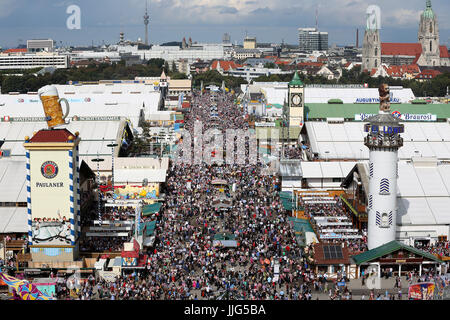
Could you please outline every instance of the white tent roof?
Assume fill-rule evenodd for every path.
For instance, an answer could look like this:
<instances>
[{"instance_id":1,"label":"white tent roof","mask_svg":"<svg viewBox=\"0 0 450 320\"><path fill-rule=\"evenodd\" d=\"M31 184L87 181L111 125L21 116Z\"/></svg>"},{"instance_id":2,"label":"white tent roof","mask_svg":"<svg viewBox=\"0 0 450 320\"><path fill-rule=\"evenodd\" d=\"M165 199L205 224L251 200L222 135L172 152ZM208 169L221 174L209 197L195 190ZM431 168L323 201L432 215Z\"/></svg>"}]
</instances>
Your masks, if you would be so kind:
<instances>
[{"instance_id":1,"label":"white tent roof","mask_svg":"<svg viewBox=\"0 0 450 320\"><path fill-rule=\"evenodd\" d=\"M424 225L443 224L450 224L450 164L437 163L437 166L429 166L404 162L399 162L398 169L399 173L399 177L397 181L398 213L399 223L404 224L420 224Z\"/></svg>"},{"instance_id":2,"label":"white tent roof","mask_svg":"<svg viewBox=\"0 0 450 320\"><path fill-rule=\"evenodd\" d=\"M303 175L303 178L322 178L323 176L319 162L301 162L301 166Z\"/></svg>"},{"instance_id":3,"label":"white tent roof","mask_svg":"<svg viewBox=\"0 0 450 320\"><path fill-rule=\"evenodd\" d=\"M400 221L403 225L407 221L403 221L403 216L407 213L410 223L415 225L419 224L427 225L431 224L432 225L437 223L435 218L433 214L428 205L427 199L423 197L419 198L398 198L398 214L400 217Z\"/></svg>"},{"instance_id":4,"label":"white tent roof","mask_svg":"<svg viewBox=\"0 0 450 320\"><path fill-rule=\"evenodd\" d=\"M160 92L154 90L153 85L137 84L132 85L128 84L116 84L112 85L85 85L81 86L69 85L56 85L60 97L68 100L70 107L69 117L78 116L78 117L109 116L117 116L124 117L130 120L133 127L137 128L139 125L139 121L142 111L145 116L158 113L158 103L160 99ZM45 117L41 102L37 94L25 94L15 95L5 94L0 96L0 117L8 116L11 117Z\"/></svg>"},{"instance_id":5,"label":"white tent roof","mask_svg":"<svg viewBox=\"0 0 450 320\"><path fill-rule=\"evenodd\" d=\"M349 172L354 166L357 162L313 162L301 161L301 167L303 175L303 178L341 178L347 176Z\"/></svg>"},{"instance_id":6,"label":"white tent roof","mask_svg":"<svg viewBox=\"0 0 450 320\"><path fill-rule=\"evenodd\" d=\"M27 207L0 207L0 233L28 233L28 228L27 219L28 221L27 212Z\"/></svg>"},{"instance_id":7,"label":"white tent roof","mask_svg":"<svg viewBox=\"0 0 450 320\"><path fill-rule=\"evenodd\" d=\"M152 170L148 169L144 169L122 168L118 169L114 168L114 179L116 184L125 183L142 183L143 179L148 179L148 183L159 182L165 182L166 178L166 170L162 169L156 169Z\"/></svg>"},{"instance_id":8,"label":"white tent roof","mask_svg":"<svg viewBox=\"0 0 450 320\"><path fill-rule=\"evenodd\" d=\"M11 160L7 158L2 158L4 159L0 159L0 202L27 202L26 187L26 161Z\"/></svg>"},{"instance_id":9,"label":"white tent roof","mask_svg":"<svg viewBox=\"0 0 450 320\"><path fill-rule=\"evenodd\" d=\"M369 159L369 150L363 143L365 135L362 122L348 122L335 124L331 124L326 122L306 122L306 127L311 147L312 152L317 153L321 159ZM398 153L400 159L409 159L415 156L432 157L436 157L439 159L450 159L450 124L445 122L404 122L405 128L405 133L401 134L404 140L404 146L400 148Z\"/></svg>"},{"instance_id":10,"label":"white tent roof","mask_svg":"<svg viewBox=\"0 0 450 320\"><path fill-rule=\"evenodd\" d=\"M357 99L379 99L379 93L377 88L315 88L306 86L305 91L305 103L327 103L331 99L341 99L345 103L356 103ZM266 92L268 103L278 103L282 104L286 95L287 98L288 82L282 83L255 83L250 86L251 90L259 89ZM413 91L409 88L391 88L391 95L402 103L408 103L415 98ZM241 89L244 93L246 89L246 85L241 85Z\"/></svg>"},{"instance_id":11,"label":"white tent roof","mask_svg":"<svg viewBox=\"0 0 450 320\"><path fill-rule=\"evenodd\" d=\"M307 103L327 103L331 99L341 99L345 103L355 103L358 98L370 98L379 99L379 93L377 88L317 88L305 87L305 97ZM401 103L407 103L410 101L416 99L411 89L407 88L397 89L391 88L391 95L396 98L399 99Z\"/></svg>"},{"instance_id":12,"label":"white tent roof","mask_svg":"<svg viewBox=\"0 0 450 320\"><path fill-rule=\"evenodd\" d=\"M66 127L70 132L74 133L78 131L80 133L81 141L79 147L80 157L91 155L96 156L98 152L101 155L111 155L111 148L106 146L113 142L121 144L122 134L127 121L123 118L119 120L101 121L71 121ZM11 149L11 156L25 156L25 150L23 146L25 136L33 137L33 133L47 127L46 122L1 122L0 129L0 139L5 141L1 149Z\"/></svg>"}]
</instances>

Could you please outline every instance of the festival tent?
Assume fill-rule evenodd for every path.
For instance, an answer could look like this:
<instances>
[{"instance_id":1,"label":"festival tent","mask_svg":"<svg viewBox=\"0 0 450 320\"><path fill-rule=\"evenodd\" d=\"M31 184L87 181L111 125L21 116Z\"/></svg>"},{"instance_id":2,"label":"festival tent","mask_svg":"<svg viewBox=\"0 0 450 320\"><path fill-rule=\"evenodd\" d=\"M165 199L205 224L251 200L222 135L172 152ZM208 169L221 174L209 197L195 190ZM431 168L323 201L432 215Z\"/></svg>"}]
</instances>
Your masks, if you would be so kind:
<instances>
[{"instance_id":1,"label":"festival tent","mask_svg":"<svg viewBox=\"0 0 450 320\"><path fill-rule=\"evenodd\" d=\"M152 204L144 206L142 210L142 215L144 216L148 216L152 214L159 213L160 209L162 205L161 203L157 202Z\"/></svg>"},{"instance_id":2,"label":"festival tent","mask_svg":"<svg viewBox=\"0 0 450 320\"><path fill-rule=\"evenodd\" d=\"M297 241L300 246L303 246L308 245L312 243L317 243L319 242L313 228L312 227L309 221L310 220L296 218L294 217L289 217L288 219L292 225L295 232Z\"/></svg>"},{"instance_id":3,"label":"festival tent","mask_svg":"<svg viewBox=\"0 0 450 320\"><path fill-rule=\"evenodd\" d=\"M292 210L294 206L293 204L293 200L292 193L290 192L282 191L284 192L279 192L280 199L282 203L284 209L288 211Z\"/></svg>"},{"instance_id":4,"label":"festival tent","mask_svg":"<svg viewBox=\"0 0 450 320\"><path fill-rule=\"evenodd\" d=\"M148 237L152 236L154 232L154 230L156 226L156 220L154 221L147 221L143 223L140 224L139 235L141 235L144 231L145 228L145 236Z\"/></svg>"}]
</instances>

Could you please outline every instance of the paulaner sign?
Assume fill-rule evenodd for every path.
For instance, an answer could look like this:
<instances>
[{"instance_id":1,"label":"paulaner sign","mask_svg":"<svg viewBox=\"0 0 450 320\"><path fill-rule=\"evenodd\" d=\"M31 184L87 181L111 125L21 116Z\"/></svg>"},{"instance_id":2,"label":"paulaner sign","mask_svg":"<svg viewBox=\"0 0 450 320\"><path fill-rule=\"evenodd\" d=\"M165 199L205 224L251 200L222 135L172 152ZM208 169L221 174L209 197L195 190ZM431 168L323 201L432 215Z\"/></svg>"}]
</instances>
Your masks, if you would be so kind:
<instances>
[{"instance_id":1,"label":"paulaner sign","mask_svg":"<svg viewBox=\"0 0 450 320\"><path fill-rule=\"evenodd\" d=\"M53 188L60 188L64 187L64 186L63 182L43 182L45 183L36 182L36 187L41 188L45 187L44 188L48 187Z\"/></svg>"},{"instance_id":2,"label":"paulaner sign","mask_svg":"<svg viewBox=\"0 0 450 320\"><path fill-rule=\"evenodd\" d=\"M399 112L395 111L394 110L393 115L399 118L404 121L437 121L437 115L433 114L408 114L410 113L400 114ZM361 113L359 114L355 114L354 119L356 121L364 121L373 116L375 116L375 114L371 114Z\"/></svg>"}]
</instances>

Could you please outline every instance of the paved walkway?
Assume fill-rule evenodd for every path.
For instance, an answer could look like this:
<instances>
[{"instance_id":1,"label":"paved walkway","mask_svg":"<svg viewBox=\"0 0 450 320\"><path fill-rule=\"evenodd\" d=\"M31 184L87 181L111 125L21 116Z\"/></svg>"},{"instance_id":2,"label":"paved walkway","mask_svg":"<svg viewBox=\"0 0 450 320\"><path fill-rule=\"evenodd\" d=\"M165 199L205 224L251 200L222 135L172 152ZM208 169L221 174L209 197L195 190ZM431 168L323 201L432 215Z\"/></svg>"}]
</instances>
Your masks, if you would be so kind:
<instances>
[{"instance_id":1,"label":"paved walkway","mask_svg":"<svg viewBox=\"0 0 450 320\"><path fill-rule=\"evenodd\" d=\"M364 294L366 300L369 298L371 289L369 289L366 285L362 285L361 279L354 279L347 283L347 288L352 292L353 300L360 300ZM396 300L398 299L398 295L399 289L394 287L396 278L392 277L388 279L384 278L380 279L380 289L374 289L375 299L379 293L384 297L387 290L389 295L395 295ZM401 291L403 300L407 299L408 291L409 284L405 276L401 277L402 289ZM312 299L326 300L330 300L329 294L317 291L313 291L312 295ZM332 285L328 284L328 288L332 287Z\"/></svg>"}]
</instances>

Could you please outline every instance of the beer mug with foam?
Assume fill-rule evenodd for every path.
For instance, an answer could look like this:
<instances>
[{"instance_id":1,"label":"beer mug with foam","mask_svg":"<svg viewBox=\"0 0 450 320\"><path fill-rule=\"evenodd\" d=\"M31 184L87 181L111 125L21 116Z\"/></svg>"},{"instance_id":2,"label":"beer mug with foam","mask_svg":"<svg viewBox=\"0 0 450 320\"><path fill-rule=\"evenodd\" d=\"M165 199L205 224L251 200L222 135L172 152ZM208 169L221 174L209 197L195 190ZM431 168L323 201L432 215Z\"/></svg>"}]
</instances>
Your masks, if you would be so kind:
<instances>
[{"instance_id":1,"label":"beer mug with foam","mask_svg":"<svg viewBox=\"0 0 450 320\"><path fill-rule=\"evenodd\" d=\"M47 123L49 128L51 128L65 124L65 120L69 113L69 105L68 101L64 98L59 98L57 88L54 86L48 85L38 90L38 94L42 102L46 118ZM61 102L64 102L66 106L66 111L64 115L61 106Z\"/></svg>"}]
</instances>

